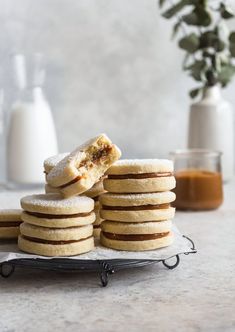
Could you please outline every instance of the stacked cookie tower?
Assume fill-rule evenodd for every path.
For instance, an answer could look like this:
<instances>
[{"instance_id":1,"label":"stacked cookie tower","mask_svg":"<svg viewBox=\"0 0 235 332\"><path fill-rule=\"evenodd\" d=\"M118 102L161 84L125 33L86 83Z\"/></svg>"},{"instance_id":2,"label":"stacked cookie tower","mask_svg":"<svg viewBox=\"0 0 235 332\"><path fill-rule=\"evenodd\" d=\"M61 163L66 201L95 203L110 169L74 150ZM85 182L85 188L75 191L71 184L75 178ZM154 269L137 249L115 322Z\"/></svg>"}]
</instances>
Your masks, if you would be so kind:
<instances>
[{"instance_id":1,"label":"stacked cookie tower","mask_svg":"<svg viewBox=\"0 0 235 332\"><path fill-rule=\"evenodd\" d=\"M172 221L170 220L174 217L175 209L169 205L175 198L175 194L169 190L175 188L175 179L173 175L173 163L168 160L160 160L156 159L150 160L120 160L110 167L107 172L108 177L104 181L104 188L109 192L100 196L100 201L102 205L100 213L104 220L101 227L101 243L107 247L120 250L137 251L151 250L167 246L171 244L173 240L173 235L171 231Z\"/></svg>"},{"instance_id":2,"label":"stacked cookie tower","mask_svg":"<svg viewBox=\"0 0 235 332\"><path fill-rule=\"evenodd\" d=\"M40 255L51 256L64 256L75 255L90 251L94 248L94 241L92 236L93 230L92 224L95 219L95 215L93 211L94 207L94 201L87 197L73 197L63 200L59 194L43 194L41 195L35 195L27 196L21 199L21 205L24 211L21 216L23 222L20 227L21 234L18 241L19 248L24 251Z\"/></svg>"},{"instance_id":3,"label":"stacked cookie tower","mask_svg":"<svg viewBox=\"0 0 235 332\"><path fill-rule=\"evenodd\" d=\"M21 205L24 211L21 217L23 222L20 226L20 235L18 239L19 248L24 251L31 253L48 256L67 256L80 254L92 250L94 246L93 227L96 217L94 211L94 200L84 195L91 187L90 196L96 197L99 185L94 186L114 162L118 160L121 154L119 149L112 143L106 135L103 134L88 141L82 145L59 161L49 170L45 168L46 172L46 179L50 190L55 192L39 195L33 195L22 198Z\"/></svg>"},{"instance_id":4,"label":"stacked cookie tower","mask_svg":"<svg viewBox=\"0 0 235 332\"><path fill-rule=\"evenodd\" d=\"M94 210L96 218L93 224L93 233L94 237L99 238L101 229L102 217L101 219L99 211L100 209L99 196L104 193L105 193L105 191L103 187L103 176L98 182L93 185L94 186L81 194L91 198L95 201ZM64 154L60 154L47 158L44 162L44 170L46 182L47 182L47 176L52 169L57 166L58 163L63 159L69 155L69 153L62 153ZM52 187L47 183L45 185L45 192L48 193L60 193L60 189Z\"/></svg>"}]
</instances>

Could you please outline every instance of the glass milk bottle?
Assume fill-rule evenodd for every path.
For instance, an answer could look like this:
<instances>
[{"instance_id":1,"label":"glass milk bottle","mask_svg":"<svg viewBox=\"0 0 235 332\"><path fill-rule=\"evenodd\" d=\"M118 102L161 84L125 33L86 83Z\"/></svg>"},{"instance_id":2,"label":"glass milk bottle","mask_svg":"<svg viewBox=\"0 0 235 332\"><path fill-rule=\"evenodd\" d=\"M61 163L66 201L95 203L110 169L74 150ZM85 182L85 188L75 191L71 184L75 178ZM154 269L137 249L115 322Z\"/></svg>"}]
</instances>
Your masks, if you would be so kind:
<instances>
[{"instance_id":1,"label":"glass milk bottle","mask_svg":"<svg viewBox=\"0 0 235 332\"><path fill-rule=\"evenodd\" d=\"M43 161L50 156L58 153L57 141L55 128L50 107L43 93L42 86L42 82L44 78L44 71L36 62L32 86L28 86L26 80L26 74L25 57L19 54L14 57L14 64L18 89L18 99L13 103L10 116L7 140L7 168L8 182L10 187L33 187L44 183Z\"/></svg>"}]
</instances>

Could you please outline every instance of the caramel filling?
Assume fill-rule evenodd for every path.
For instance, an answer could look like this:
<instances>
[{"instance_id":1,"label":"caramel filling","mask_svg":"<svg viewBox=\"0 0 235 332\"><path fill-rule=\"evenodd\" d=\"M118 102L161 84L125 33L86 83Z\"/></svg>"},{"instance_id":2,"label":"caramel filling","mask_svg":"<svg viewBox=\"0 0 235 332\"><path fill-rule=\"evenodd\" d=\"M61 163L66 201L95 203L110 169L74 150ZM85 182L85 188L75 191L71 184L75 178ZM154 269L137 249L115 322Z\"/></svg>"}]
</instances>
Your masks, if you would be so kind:
<instances>
[{"instance_id":1,"label":"caramel filling","mask_svg":"<svg viewBox=\"0 0 235 332\"><path fill-rule=\"evenodd\" d=\"M63 245L73 243L79 242L85 240L86 240L92 237L92 236L78 240L59 241L55 241L42 239L31 237L25 235L21 235L23 238L32 242L40 243L45 244L59 245Z\"/></svg>"},{"instance_id":2,"label":"caramel filling","mask_svg":"<svg viewBox=\"0 0 235 332\"><path fill-rule=\"evenodd\" d=\"M116 175L112 174L108 175L108 179L116 179L120 180L125 179L144 179L149 178L166 177L173 176L173 173L171 172L154 172L152 173L146 173L128 174L120 174Z\"/></svg>"},{"instance_id":3,"label":"caramel filling","mask_svg":"<svg viewBox=\"0 0 235 332\"><path fill-rule=\"evenodd\" d=\"M84 217L88 216L92 213L91 212L87 213L81 213L66 215L68 214L62 215L58 215L48 214L32 212L25 211L25 213L26 213L33 216L40 218L53 219L64 219L69 218Z\"/></svg>"},{"instance_id":4,"label":"caramel filling","mask_svg":"<svg viewBox=\"0 0 235 332\"><path fill-rule=\"evenodd\" d=\"M103 148L93 153L91 157L89 159L85 159L79 164L79 168L84 166L87 167L89 163L89 168L93 167L93 164L97 164L102 160L106 158L111 151L113 147L112 146L104 145ZM67 187L79 181L84 176L77 176L77 177L69 182L62 185L56 188L62 189Z\"/></svg>"},{"instance_id":5,"label":"caramel filling","mask_svg":"<svg viewBox=\"0 0 235 332\"><path fill-rule=\"evenodd\" d=\"M4 222L0 222L0 227L17 227L23 222L21 221L11 221L7 222L8 221Z\"/></svg>"},{"instance_id":6,"label":"caramel filling","mask_svg":"<svg viewBox=\"0 0 235 332\"><path fill-rule=\"evenodd\" d=\"M93 225L93 228L96 229L101 228L101 225Z\"/></svg>"},{"instance_id":7,"label":"caramel filling","mask_svg":"<svg viewBox=\"0 0 235 332\"><path fill-rule=\"evenodd\" d=\"M165 237L166 236L170 233L168 232L164 233L146 234L117 234L106 232L102 232L105 237L112 240L129 241L139 241L152 240Z\"/></svg>"},{"instance_id":8,"label":"caramel filling","mask_svg":"<svg viewBox=\"0 0 235 332\"><path fill-rule=\"evenodd\" d=\"M102 209L107 210L116 210L131 211L148 210L162 209L166 209L170 207L170 204L166 203L164 204L153 205L149 205L131 206L110 206L102 205Z\"/></svg>"}]
</instances>

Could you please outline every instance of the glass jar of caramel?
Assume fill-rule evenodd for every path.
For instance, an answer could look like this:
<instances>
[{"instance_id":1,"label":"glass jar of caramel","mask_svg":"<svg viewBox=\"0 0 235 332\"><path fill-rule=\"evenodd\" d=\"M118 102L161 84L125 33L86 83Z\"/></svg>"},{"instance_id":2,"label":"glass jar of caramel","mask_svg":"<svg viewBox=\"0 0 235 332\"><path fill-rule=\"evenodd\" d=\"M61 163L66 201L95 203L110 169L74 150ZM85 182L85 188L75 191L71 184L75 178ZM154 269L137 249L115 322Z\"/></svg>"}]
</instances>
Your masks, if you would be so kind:
<instances>
[{"instance_id":1,"label":"glass jar of caramel","mask_svg":"<svg viewBox=\"0 0 235 332\"><path fill-rule=\"evenodd\" d=\"M222 175L221 174L221 153L216 151L197 149L191 149L187 150L177 150L171 153L171 156L175 165L175 169L176 187L174 191L176 195L176 201L172 205L181 210L193 210L197 211L202 210L210 210L218 208L222 204L223 200Z\"/></svg>"}]
</instances>

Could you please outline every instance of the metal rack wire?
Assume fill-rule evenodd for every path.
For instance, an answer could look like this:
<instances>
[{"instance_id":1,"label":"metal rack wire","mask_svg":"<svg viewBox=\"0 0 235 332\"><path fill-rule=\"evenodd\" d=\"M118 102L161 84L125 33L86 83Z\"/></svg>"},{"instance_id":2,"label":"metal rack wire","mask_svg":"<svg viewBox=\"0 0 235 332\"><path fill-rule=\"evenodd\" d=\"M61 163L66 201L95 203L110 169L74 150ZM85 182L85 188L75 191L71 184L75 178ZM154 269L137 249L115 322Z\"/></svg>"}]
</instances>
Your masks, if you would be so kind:
<instances>
[{"instance_id":1,"label":"metal rack wire","mask_svg":"<svg viewBox=\"0 0 235 332\"><path fill-rule=\"evenodd\" d=\"M192 245L190 251L184 253L180 253L166 259L158 260L121 259L103 260L88 260L63 258L41 259L37 258L35 259L29 258L15 259L0 263L0 274L3 278L7 278L11 276L14 272L16 268L31 268L50 271L78 272L97 272L100 278L101 284L103 287L107 286L109 280L109 276L120 270L131 268L135 268L146 266L151 264L158 263L162 262L164 266L170 269L174 269L179 265L180 261L180 255L185 254L185 255L192 254L197 252L193 241L188 237L183 235ZM168 260L175 257L176 259L175 264L169 264Z\"/></svg>"}]
</instances>

